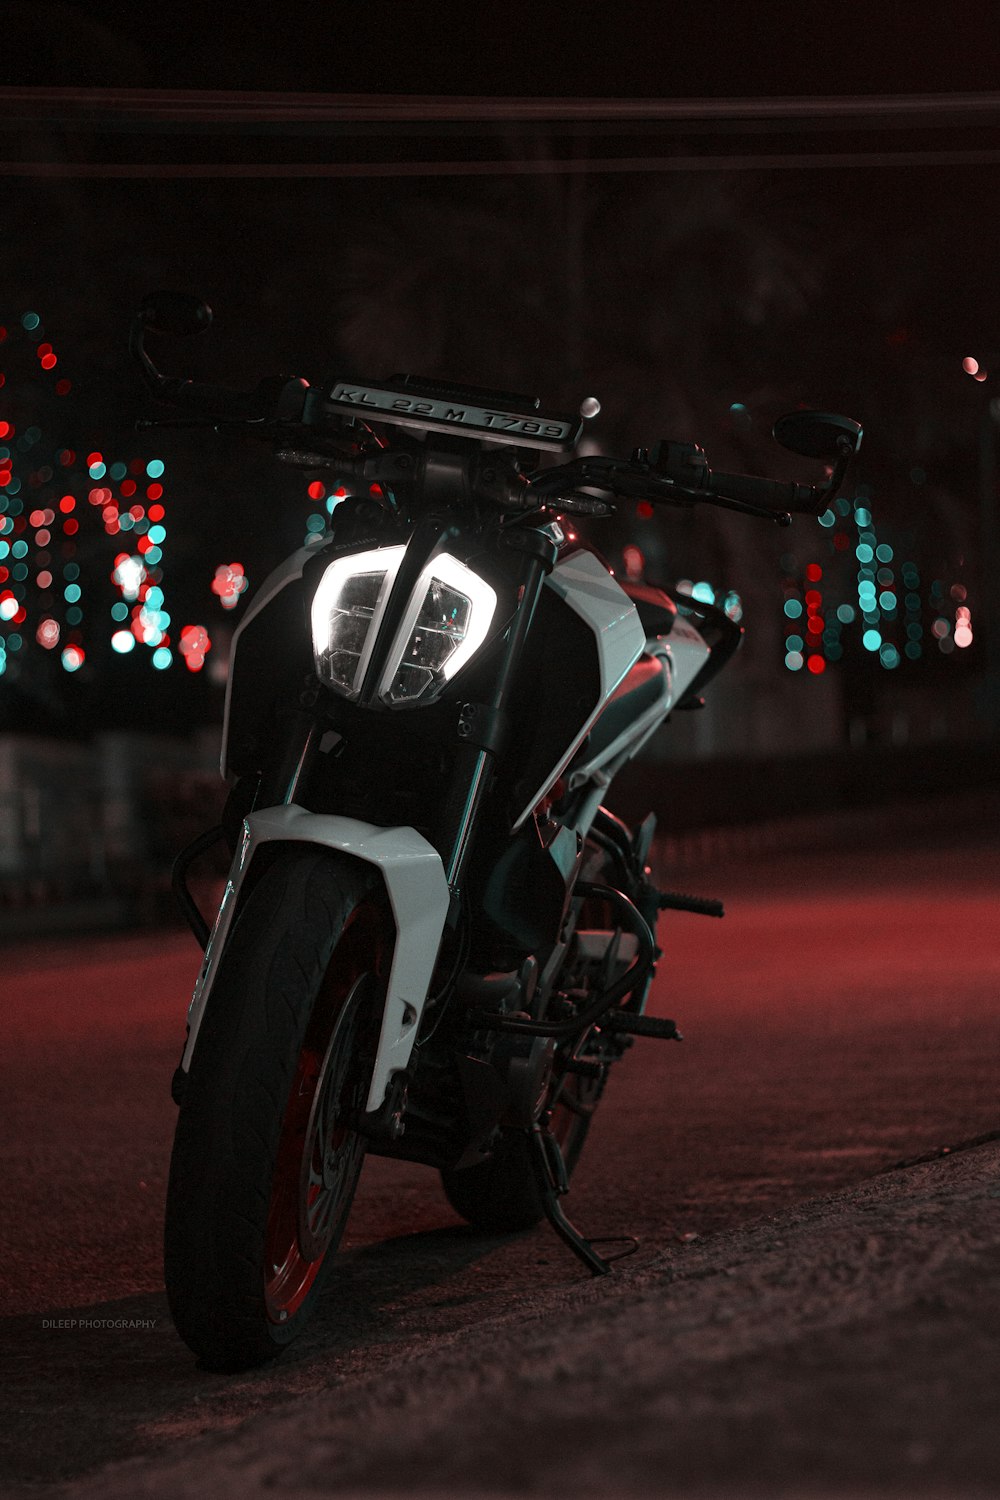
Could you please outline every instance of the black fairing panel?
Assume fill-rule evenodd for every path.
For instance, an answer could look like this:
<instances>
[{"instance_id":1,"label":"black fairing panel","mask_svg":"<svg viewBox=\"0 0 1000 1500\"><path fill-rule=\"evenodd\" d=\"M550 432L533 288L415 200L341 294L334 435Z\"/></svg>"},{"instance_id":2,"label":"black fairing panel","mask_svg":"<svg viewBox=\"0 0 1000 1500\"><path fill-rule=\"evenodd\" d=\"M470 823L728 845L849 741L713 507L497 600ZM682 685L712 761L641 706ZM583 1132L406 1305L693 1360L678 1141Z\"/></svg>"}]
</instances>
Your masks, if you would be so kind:
<instances>
[{"instance_id":1,"label":"black fairing panel","mask_svg":"<svg viewBox=\"0 0 1000 1500\"><path fill-rule=\"evenodd\" d=\"M288 699L289 689L302 682L313 669L310 632L308 627L304 585L301 578L290 580L258 614L243 623L230 669L231 675L227 754L228 770L240 777L258 772L265 764L273 745L273 713L279 698Z\"/></svg>"},{"instance_id":2,"label":"black fairing panel","mask_svg":"<svg viewBox=\"0 0 1000 1500\"><path fill-rule=\"evenodd\" d=\"M516 816L568 752L599 703L601 694L599 653L592 629L552 590L543 587L520 671L518 689L512 704L510 753L504 779L511 816Z\"/></svg>"}]
</instances>

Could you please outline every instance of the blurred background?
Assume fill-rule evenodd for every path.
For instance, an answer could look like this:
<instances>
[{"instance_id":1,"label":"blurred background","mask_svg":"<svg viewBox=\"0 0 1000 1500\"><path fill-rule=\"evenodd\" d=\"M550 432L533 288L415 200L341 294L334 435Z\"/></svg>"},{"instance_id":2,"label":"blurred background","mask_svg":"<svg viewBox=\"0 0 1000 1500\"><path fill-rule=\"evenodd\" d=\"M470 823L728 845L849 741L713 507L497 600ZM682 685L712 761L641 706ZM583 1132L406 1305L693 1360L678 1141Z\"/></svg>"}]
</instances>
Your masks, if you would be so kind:
<instances>
[{"instance_id":1,"label":"blurred background","mask_svg":"<svg viewBox=\"0 0 1000 1500\"><path fill-rule=\"evenodd\" d=\"M486 23L443 28L443 7L331 7L329 32L310 40L252 3L196 48L176 14L107 21L107 7L5 5L2 99L3 279L0 285L0 937L94 921L163 920L172 854L216 817L223 790L215 767L231 637L267 572L298 545L318 542L336 499L320 475L281 468L263 448L227 433L135 429L152 412L126 352L129 318L145 293L164 286L199 293L216 311L208 336L156 348L166 371L247 386L266 374L386 376L398 370L536 393L557 410L596 394L603 410L587 432L592 451L624 453L662 437L703 444L713 466L815 482L822 476L773 444L773 420L796 405L843 412L863 422L866 436L850 483L831 511L783 530L719 511L668 514L627 506L588 534L621 572L713 600L747 628L744 647L698 712L675 717L624 780L617 797L624 813L654 805L668 831L728 828L986 787L996 779L1000 699L1000 529L997 516L1000 358L996 272L1000 209L1000 95L978 85L995 61L957 16L947 57L935 32L872 33L845 59L835 17L787 20L762 36L724 7L590 17L574 30L535 11L536 44L513 66L516 7Z\"/></svg>"}]
</instances>

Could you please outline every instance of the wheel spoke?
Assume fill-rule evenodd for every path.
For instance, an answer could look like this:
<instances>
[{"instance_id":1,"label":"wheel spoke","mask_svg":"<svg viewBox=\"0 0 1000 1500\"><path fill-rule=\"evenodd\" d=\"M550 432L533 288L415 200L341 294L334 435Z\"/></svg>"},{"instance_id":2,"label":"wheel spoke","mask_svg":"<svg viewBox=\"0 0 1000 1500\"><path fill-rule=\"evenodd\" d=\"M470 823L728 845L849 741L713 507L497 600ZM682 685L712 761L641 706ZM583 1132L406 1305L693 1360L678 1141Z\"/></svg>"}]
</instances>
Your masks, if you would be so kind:
<instances>
[{"instance_id":1,"label":"wheel spoke","mask_svg":"<svg viewBox=\"0 0 1000 1500\"><path fill-rule=\"evenodd\" d=\"M363 1154L363 1144L348 1124L346 1105L358 1083L356 1052L360 1018L375 994L369 943L360 943L359 963L353 971L346 960L333 985L318 995L288 1106L279 1163L285 1163L282 1183L276 1178L271 1198L276 1227L271 1237L273 1274L268 1279L268 1299L271 1319L282 1321L299 1306L316 1276L350 1201ZM364 938L353 923L345 931Z\"/></svg>"}]
</instances>

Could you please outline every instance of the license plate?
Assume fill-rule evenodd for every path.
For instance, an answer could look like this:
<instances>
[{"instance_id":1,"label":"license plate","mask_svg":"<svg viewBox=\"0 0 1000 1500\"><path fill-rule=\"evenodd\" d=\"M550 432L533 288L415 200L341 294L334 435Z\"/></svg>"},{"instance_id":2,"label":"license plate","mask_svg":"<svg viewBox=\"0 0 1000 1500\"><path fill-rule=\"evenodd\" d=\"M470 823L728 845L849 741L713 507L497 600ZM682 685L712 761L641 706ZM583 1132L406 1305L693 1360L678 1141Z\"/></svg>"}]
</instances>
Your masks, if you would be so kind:
<instances>
[{"instance_id":1,"label":"license plate","mask_svg":"<svg viewBox=\"0 0 1000 1500\"><path fill-rule=\"evenodd\" d=\"M547 450L566 451L573 447L578 437L581 424L538 414L531 415L483 407L460 401L449 401L367 384L339 382L330 393L330 401L347 412L383 422L438 431L461 429L471 430L494 441Z\"/></svg>"}]
</instances>

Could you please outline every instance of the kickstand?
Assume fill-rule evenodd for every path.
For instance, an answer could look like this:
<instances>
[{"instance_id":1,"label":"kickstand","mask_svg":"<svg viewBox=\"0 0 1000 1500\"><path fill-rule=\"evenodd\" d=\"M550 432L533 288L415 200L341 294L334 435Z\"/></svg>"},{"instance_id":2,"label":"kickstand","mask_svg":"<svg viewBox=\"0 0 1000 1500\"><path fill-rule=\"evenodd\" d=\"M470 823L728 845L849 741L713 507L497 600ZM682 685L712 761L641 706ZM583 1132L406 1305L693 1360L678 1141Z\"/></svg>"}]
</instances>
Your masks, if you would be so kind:
<instances>
[{"instance_id":1,"label":"kickstand","mask_svg":"<svg viewBox=\"0 0 1000 1500\"><path fill-rule=\"evenodd\" d=\"M559 1199L569 1191L569 1182L559 1142L545 1126L537 1123L532 1127L531 1137L532 1158L545 1216L554 1230L568 1247L585 1263L594 1275L608 1275L612 1267L580 1233L563 1211Z\"/></svg>"}]
</instances>

